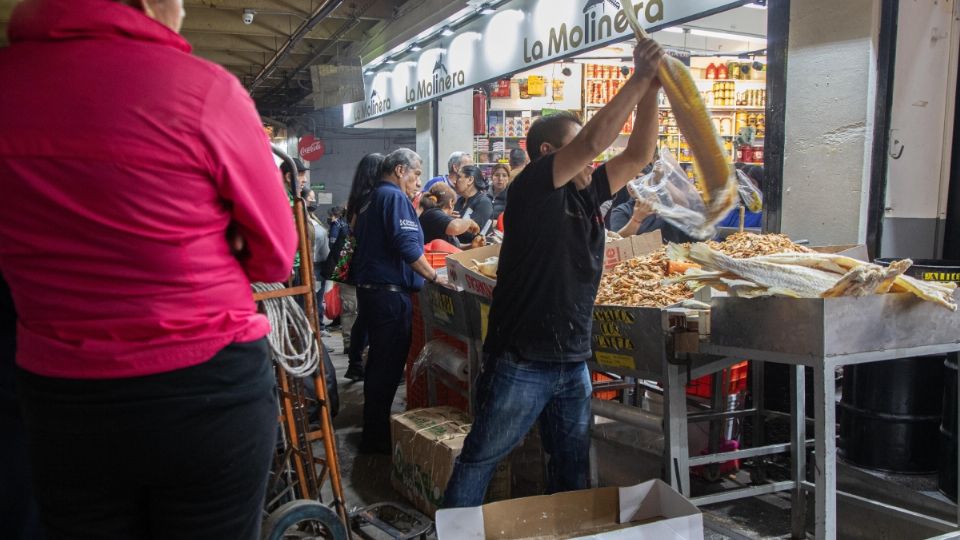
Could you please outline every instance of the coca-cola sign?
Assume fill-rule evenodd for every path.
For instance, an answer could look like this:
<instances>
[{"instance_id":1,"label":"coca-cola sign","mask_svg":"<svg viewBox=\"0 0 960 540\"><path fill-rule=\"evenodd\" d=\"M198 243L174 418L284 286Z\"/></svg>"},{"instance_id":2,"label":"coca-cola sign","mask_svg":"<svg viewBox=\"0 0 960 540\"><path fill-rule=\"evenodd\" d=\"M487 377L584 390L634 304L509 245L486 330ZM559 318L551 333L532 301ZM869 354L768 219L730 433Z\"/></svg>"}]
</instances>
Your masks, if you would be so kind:
<instances>
[{"instance_id":1,"label":"coca-cola sign","mask_svg":"<svg viewBox=\"0 0 960 540\"><path fill-rule=\"evenodd\" d=\"M299 139L298 146L298 151L301 159L305 161L316 161L323 157L325 153L325 146L322 140L316 138L312 135L305 135Z\"/></svg>"}]
</instances>

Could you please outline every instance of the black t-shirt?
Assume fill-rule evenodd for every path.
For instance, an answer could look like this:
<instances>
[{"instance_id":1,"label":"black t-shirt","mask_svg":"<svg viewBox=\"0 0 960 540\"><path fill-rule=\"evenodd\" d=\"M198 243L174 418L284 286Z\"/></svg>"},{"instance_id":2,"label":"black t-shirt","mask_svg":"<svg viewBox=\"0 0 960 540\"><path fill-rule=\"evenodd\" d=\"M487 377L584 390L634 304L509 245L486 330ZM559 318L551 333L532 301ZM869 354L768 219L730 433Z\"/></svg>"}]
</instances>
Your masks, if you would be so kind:
<instances>
[{"instance_id":1,"label":"black t-shirt","mask_svg":"<svg viewBox=\"0 0 960 540\"><path fill-rule=\"evenodd\" d=\"M594 170L592 184L580 192L572 182L559 189L553 187L553 155L548 155L528 165L509 187L509 203L504 214L505 232L500 254L498 281L493 293L485 351L494 355L510 350L529 360L556 362L581 361L591 357L592 312L601 274L605 232L599 206L612 197L605 166Z\"/></svg>"},{"instance_id":2,"label":"black t-shirt","mask_svg":"<svg viewBox=\"0 0 960 540\"><path fill-rule=\"evenodd\" d=\"M656 214L651 214L642 221L637 231L637 235L660 230L664 242L679 243L683 243L696 242L697 240L689 236L679 229ZM632 216L634 207L634 202L632 199L612 209L608 217L609 223L609 229L612 231L618 231L628 224Z\"/></svg>"},{"instance_id":3,"label":"black t-shirt","mask_svg":"<svg viewBox=\"0 0 960 540\"><path fill-rule=\"evenodd\" d=\"M491 218L493 211L493 203L489 196L484 192L478 192L469 198L460 197L455 205L454 210L458 212L461 217L468 218L477 223L482 230L483 228ZM470 232L466 232L458 236L459 241L465 245L470 243L476 235Z\"/></svg>"},{"instance_id":4,"label":"black t-shirt","mask_svg":"<svg viewBox=\"0 0 960 540\"><path fill-rule=\"evenodd\" d=\"M424 242L428 243L439 238L455 246L459 246L457 239L445 233L449 224L454 218L446 214L439 208L431 208L423 212L419 218L420 223L424 236Z\"/></svg>"}]
</instances>

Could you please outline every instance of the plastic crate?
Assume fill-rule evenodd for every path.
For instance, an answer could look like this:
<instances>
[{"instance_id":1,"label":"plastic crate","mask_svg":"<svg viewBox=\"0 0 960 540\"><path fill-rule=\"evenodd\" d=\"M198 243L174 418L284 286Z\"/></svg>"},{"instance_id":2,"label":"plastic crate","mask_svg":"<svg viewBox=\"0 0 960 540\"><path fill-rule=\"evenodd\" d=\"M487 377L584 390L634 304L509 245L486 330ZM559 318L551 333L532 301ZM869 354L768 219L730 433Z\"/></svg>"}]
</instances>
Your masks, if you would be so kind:
<instances>
[{"instance_id":1,"label":"plastic crate","mask_svg":"<svg viewBox=\"0 0 960 540\"><path fill-rule=\"evenodd\" d=\"M621 390L598 390L593 392L593 397L597 399L606 401L619 399ZM591 371L591 381L595 383L600 383L620 380L618 378L599 371Z\"/></svg>"},{"instance_id":2,"label":"plastic crate","mask_svg":"<svg viewBox=\"0 0 960 540\"><path fill-rule=\"evenodd\" d=\"M721 374L726 382L727 394L730 395L747 390L747 380L749 372L749 361L745 361L734 365L724 370ZM711 375L692 380L686 387L686 395L693 396L709 399L713 396L712 392Z\"/></svg>"},{"instance_id":3,"label":"plastic crate","mask_svg":"<svg viewBox=\"0 0 960 540\"><path fill-rule=\"evenodd\" d=\"M405 373L405 377L407 392L407 410L432 406L450 405L465 411L468 410L468 399L444 384L436 383L436 403L429 405L429 396L426 375L413 378L413 365L426 343L433 340L440 340L456 348L465 354L468 354L468 345L461 340L436 329L430 337L424 335L422 328L422 319L420 319L421 330L420 335L420 340L412 342L408 355ZM460 387L465 393L467 389L467 383L460 383ZM419 310L415 310L418 315Z\"/></svg>"},{"instance_id":4,"label":"plastic crate","mask_svg":"<svg viewBox=\"0 0 960 540\"><path fill-rule=\"evenodd\" d=\"M446 257L452 253L440 251L425 251L424 254L429 264L435 269L442 269L446 267Z\"/></svg>"}]
</instances>

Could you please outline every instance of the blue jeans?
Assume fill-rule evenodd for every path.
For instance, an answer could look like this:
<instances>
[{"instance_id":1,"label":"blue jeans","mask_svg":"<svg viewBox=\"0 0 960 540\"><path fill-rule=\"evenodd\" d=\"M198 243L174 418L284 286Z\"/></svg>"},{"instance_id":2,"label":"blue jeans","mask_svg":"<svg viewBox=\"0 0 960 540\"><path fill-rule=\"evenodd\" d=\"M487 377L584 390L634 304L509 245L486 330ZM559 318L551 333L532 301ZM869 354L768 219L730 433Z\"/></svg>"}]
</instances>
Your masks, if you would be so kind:
<instances>
[{"instance_id":1,"label":"blue jeans","mask_svg":"<svg viewBox=\"0 0 960 540\"><path fill-rule=\"evenodd\" d=\"M544 450L548 456L547 471L547 493L589 488L590 404L592 387L586 362L562 363L527 361L512 353L488 358L478 382L478 413L456 463L444 495L443 508L468 507L482 504L491 477L496 467L525 436L538 418Z\"/></svg>"}]
</instances>

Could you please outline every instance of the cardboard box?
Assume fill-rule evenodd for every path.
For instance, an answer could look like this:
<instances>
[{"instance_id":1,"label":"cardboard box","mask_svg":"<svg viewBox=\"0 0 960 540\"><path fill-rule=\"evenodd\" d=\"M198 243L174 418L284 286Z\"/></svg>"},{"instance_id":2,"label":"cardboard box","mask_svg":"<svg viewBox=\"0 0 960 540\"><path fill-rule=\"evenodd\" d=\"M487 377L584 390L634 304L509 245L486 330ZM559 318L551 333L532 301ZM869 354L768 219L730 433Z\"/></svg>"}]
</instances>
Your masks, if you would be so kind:
<instances>
[{"instance_id":1,"label":"cardboard box","mask_svg":"<svg viewBox=\"0 0 960 540\"><path fill-rule=\"evenodd\" d=\"M447 273L449 282L468 292L488 299L492 299L492 293L496 280L479 273L473 260L484 261L490 257L499 256L500 244L494 244L450 255L446 257Z\"/></svg>"},{"instance_id":2,"label":"cardboard box","mask_svg":"<svg viewBox=\"0 0 960 540\"><path fill-rule=\"evenodd\" d=\"M417 409L394 415L391 424L393 447L393 464L391 470L391 482L394 488L408 499L415 507L428 516L432 516L442 504L444 492L456 459L462 450L464 440L469 432L471 419L467 414L453 407L444 406L431 408ZM510 469L508 460L504 460L497 468L488 488L487 501L495 501L510 498Z\"/></svg>"},{"instance_id":3,"label":"cardboard box","mask_svg":"<svg viewBox=\"0 0 960 540\"><path fill-rule=\"evenodd\" d=\"M703 540L703 524L701 512L688 500L660 480L652 480L638 485L622 488L609 487L504 501L471 508L445 509L438 512L436 518L438 540L522 539L545 538L567 539L582 538L609 540Z\"/></svg>"},{"instance_id":4,"label":"cardboard box","mask_svg":"<svg viewBox=\"0 0 960 540\"><path fill-rule=\"evenodd\" d=\"M609 270L618 264L634 257L640 256L659 249L663 246L661 232L658 230L647 234L633 236L607 243L604 249L604 270Z\"/></svg>"}]
</instances>

